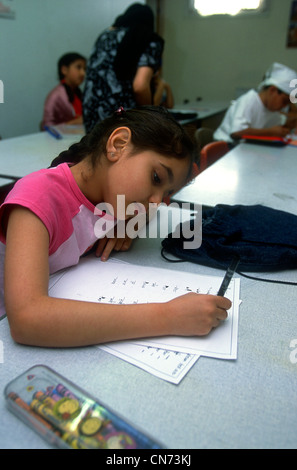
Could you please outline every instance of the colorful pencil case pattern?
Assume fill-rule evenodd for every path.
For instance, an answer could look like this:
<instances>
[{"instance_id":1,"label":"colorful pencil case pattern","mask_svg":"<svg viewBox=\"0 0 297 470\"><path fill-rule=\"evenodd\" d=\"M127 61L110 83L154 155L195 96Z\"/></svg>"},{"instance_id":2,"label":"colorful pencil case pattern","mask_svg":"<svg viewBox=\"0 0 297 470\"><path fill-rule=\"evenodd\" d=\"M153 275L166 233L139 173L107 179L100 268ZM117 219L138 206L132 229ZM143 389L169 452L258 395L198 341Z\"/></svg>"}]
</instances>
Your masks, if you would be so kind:
<instances>
[{"instance_id":1,"label":"colorful pencil case pattern","mask_svg":"<svg viewBox=\"0 0 297 470\"><path fill-rule=\"evenodd\" d=\"M46 366L39 365L31 368L15 379L7 385L4 392L8 408L37 432L51 444L62 448L89 449L161 449L160 445L152 439L141 432L104 406L86 392L65 378Z\"/></svg>"}]
</instances>

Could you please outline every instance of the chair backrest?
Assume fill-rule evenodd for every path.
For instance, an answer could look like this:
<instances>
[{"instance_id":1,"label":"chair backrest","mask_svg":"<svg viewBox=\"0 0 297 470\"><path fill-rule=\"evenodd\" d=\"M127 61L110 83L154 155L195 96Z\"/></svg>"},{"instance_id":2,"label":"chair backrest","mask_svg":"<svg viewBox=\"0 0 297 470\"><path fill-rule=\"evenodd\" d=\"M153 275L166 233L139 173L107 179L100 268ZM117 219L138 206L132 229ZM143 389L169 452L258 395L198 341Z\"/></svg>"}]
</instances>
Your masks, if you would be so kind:
<instances>
[{"instance_id":1,"label":"chair backrest","mask_svg":"<svg viewBox=\"0 0 297 470\"><path fill-rule=\"evenodd\" d=\"M200 153L200 163L199 168L200 172L204 171L205 169L214 163L220 158L223 156L230 150L228 145L227 142L223 141L215 141L217 142L212 142L208 144L203 147Z\"/></svg>"},{"instance_id":2,"label":"chair backrest","mask_svg":"<svg viewBox=\"0 0 297 470\"><path fill-rule=\"evenodd\" d=\"M206 145L213 141L213 136L214 130L209 128L203 127L196 129L194 136L197 146L199 154L201 150L205 145Z\"/></svg>"}]
</instances>

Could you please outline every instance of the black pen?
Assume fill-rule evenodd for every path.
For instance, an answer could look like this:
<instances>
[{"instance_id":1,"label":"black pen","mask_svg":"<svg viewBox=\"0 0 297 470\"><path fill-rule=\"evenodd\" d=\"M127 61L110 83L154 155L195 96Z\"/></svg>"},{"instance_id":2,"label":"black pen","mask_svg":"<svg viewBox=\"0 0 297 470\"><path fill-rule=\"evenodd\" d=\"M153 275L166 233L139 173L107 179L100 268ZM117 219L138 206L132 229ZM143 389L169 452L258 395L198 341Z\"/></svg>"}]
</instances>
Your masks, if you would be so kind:
<instances>
[{"instance_id":1,"label":"black pen","mask_svg":"<svg viewBox=\"0 0 297 470\"><path fill-rule=\"evenodd\" d=\"M221 285L217 294L219 296L224 296L231 280L237 268L240 261L240 260L239 256L235 256L232 261L229 267L228 268Z\"/></svg>"}]
</instances>

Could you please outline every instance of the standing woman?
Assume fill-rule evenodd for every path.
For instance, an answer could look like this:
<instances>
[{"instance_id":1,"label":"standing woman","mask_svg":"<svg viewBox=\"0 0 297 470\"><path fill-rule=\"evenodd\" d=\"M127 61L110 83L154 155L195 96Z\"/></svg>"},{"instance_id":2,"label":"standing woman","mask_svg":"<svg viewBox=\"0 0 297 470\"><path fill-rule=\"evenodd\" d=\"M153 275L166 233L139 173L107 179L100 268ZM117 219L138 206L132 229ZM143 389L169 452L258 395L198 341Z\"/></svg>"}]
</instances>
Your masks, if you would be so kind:
<instances>
[{"instance_id":1,"label":"standing woman","mask_svg":"<svg viewBox=\"0 0 297 470\"><path fill-rule=\"evenodd\" d=\"M116 19L113 25L102 33L98 38L91 53L87 69L83 101L83 115L86 131L90 132L97 122L102 120L109 116L118 108L122 106L126 109L133 108L137 105L143 105L152 104L152 95L150 85L153 76L160 66L164 43L163 39L154 32L154 14L149 6L135 3Z\"/></svg>"}]
</instances>

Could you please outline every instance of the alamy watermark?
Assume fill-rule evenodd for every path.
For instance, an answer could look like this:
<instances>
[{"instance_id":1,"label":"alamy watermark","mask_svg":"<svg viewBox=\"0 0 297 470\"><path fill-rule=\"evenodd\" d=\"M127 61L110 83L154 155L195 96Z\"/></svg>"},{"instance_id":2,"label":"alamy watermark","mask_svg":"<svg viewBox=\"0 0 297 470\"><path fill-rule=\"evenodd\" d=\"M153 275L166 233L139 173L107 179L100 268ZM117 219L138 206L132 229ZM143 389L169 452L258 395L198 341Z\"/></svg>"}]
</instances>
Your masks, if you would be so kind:
<instances>
[{"instance_id":1,"label":"alamy watermark","mask_svg":"<svg viewBox=\"0 0 297 470\"><path fill-rule=\"evenodd\" d=\"M292 79L290 82L290 86L291 88L296 87L291 91L290 96L290 102L294 104L297 103L297 85L297 79Z\"/></svg>"},{"instance_id":2,"label":"alamy watermark","mask_svg":"<svg viewBox=\"0 0 297 470\"><path fill-rule=\"evenodd\" d=\"M108 203L101 203L96 206L94 214L100 216L104 213L105 215L96 221L94 227L94 232L97 238L123 238L127 235L131 240L137 237L142 238L165 238L170 232L173 238L183 238L183 249L196 249L201 246L202 238L202 206L197 204L184 203L182 204L172 203L167 206L164 203L158 205L150 203L147 208L142 203L131 203L126 208L125 199L125 195L117 195L117 224L114 223L114 210L112 205ZM161 206L166 206L167 211L157 211ZM155 219L155 223L146 223ZM181 209L177 213L175 209Z\"/></svg>"},{"instance_id":3,"label":"alamy watermark","mask_svg":"<svg viewBox=\"0 0 297 470\"><path fill-rule=\"evenodd\" d=\"M297 339L292 339L290 343L290 349L292 349L292 350L289 357L292 364L297 364Z\"/></svg>"},{"instance_id":4,"label":"alamy watermark","mask_svg":"<svg viewBox=\"0 0 297 470\"><path fill-rule=\"evenodd\" d=\"M0 103L4 103L4 85L2 80L0 80Z\"/></svg>"},{"instance_id":5,"label":"alamy watermark","mask_svg":"<svg viewBox=\"0 0 297 470\"><path fill-rule=\"evenodd\" d=\"M0 340L0 364L3 363L4 363L4 348L3 341Z\"/></svg>"}]
</instances>

